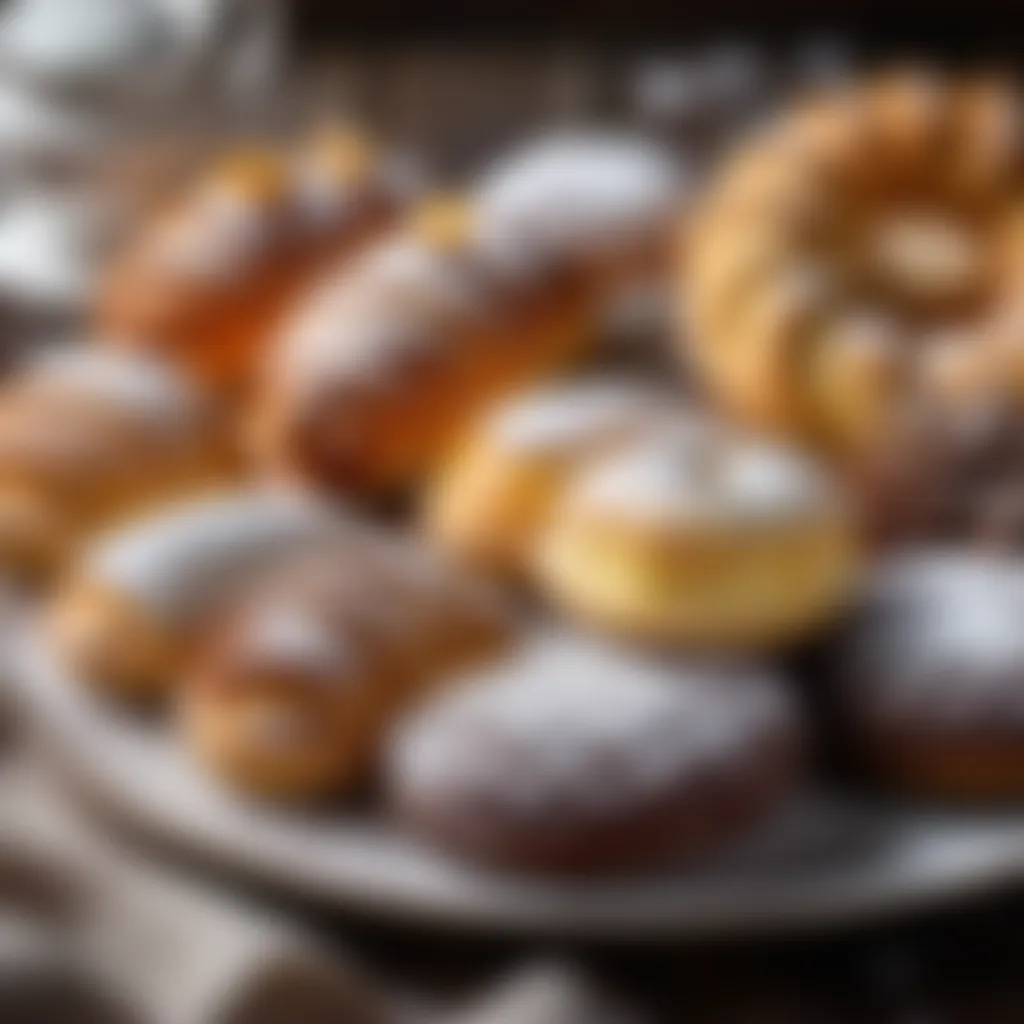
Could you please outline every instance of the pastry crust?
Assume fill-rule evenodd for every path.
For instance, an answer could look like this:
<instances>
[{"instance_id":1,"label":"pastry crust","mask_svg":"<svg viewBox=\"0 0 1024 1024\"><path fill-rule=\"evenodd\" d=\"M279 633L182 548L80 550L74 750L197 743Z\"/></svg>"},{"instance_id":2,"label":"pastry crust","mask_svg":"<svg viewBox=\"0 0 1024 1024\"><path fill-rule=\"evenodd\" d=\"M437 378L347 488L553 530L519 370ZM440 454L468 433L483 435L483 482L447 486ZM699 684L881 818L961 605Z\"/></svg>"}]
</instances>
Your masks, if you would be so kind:
<instances>
[{"instance_id":1,"label":"pastry crust","mask_svg":"<svg viewBox=\"0 0 1024 1024\"><path fill-rule=\"evenodd\" d=\"M184 737L202 763L227 784L265 796L291 799L312 798L347 789L364 774L387 726L405 707L480 659L492 656L507 642L512 628L510 611L494 592L408 543L395 550L381 538L366 535L318 553L315 560L293 564L267 578L256 596L231 612L192 671L183 693Z\"/></svg>"},{"instance_id":2,"label":"pastry crust","mask_svg":"<svg viewBox=\"0 0 1024 1024\"><path fill-rule=\"evenodd\" d=\"M211 386L231 392L250 384L260 358L292 301L324 268L351 257L392 222L403 200L384 159L358 134L333 126L313 134L292 151L255 148L233 152L210 170L168 210L146 225L114 262L101 289L97 317L100 333L118 346L159 351Z\"/></svg>"},{"instance_id":3,"label":"pastry crust","mask_svg":"<svg viewBox=\"0 0 1024 1024\"><path fill-rule=\"evenodd\" d=\"M297 495L267 491L246 491L184 504L102 538L87 548L56 595L50 614L52 639L79 679L99 691L130 698L162 695L175 685L178 675L218 611L274 564L330 539L347 527L345 521L326 507Z\"/></svg>"},{"instance_id":4,"label":"pastry crust","mask_svg":"<svg viewBox=\"0 0 1024 1024\"><path fill-rule=\"evenodd\" d=\"M695 419L646 437L586 469L566 492L538 546L537 571L542 585L556 602L584 621L615 632L669 646L736 650L778 647L798 641L837 612L850 592L857 562L854 526L832 482L814 464L784 447L735 434L720 424Z\"/></svg>"},{"instance_id":5,"label":"pastry crust","mask_svg":"<svg viewBox=\"0 0 1024 1024\"><path fill-rule=\"evenodd\" d=\"M599 379L541 389L501 405L470 433L441 474L428 497L426 515L428 529L444 547L465 560L499 572L518 575L528 568L534 542L570 479L590 460L669 416L670 403L666 394L648 386Z\"/></svg>"},{"instance_id":6,"label":"pastry crust","mask_svg":"<svg viewBox=\"0 0 1024 1024\"><path fill-rule=\"evenodd\" d=\"M953 328L962 337L965 357L989 380L1020 379L1020 321L1015 295L1024 260L1019 229L1023 179L1020 97L1011 83L993 79L953 80L905 69L820 96L799 107L748 145L724 168L697 217L686 255L686 317L696 362L727 408L761 425L792 432L847 454L879 443L892 413L910 391L931 388L931 348Z\"/></svg>"},{"instance_id":7,"label":"pastry crust","mask_svg":"<svg viewBox=\"0 0 1024 1024\"><path fill-rule=\"evenodd\" d=\"M435 203L346 271L336 275L301 304L271 361L253 429L254 443L265 459L318 484L345 491L370 492L401 488L434 465L475 418L510 392L561 367L583 349L615 283L636 266L636 252L664 235L667 190L651 195L651 183L643 173L609 174L615 189L589 163L582 161L557 162L540 174L515 165L460 200ZM560 204L575 183L577 190L572 203ZM509 182L527 186L522 193L507 187Z\"/></svg>"},{"instance_id":8,"label":"pastry crust","mask_svg":"<svg viewBox=\"0 0 1024 1024\"><path fill-rule=\"evenodd\" d=\"M58 350L34 361L6 385L0 399L0 561L7 571L30 576L51 575L87 536L165 501L222 485L235 470L235 452L216 408L174 369L151 359L96 349Z\"/></svg>"}]
</instances>

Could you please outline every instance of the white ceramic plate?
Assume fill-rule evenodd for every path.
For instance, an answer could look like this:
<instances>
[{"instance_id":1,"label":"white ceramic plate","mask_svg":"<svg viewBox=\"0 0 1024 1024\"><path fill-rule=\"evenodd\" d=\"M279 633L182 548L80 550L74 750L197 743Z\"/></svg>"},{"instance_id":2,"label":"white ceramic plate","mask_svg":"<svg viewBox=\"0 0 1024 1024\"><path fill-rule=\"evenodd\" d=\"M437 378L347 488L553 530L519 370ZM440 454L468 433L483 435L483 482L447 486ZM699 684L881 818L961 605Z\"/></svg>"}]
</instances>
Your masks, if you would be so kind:
<instances>
[{"instance_id":1,"label":"white ceramic plate","mask_svg":"<svg viewBox=\"0 0 1024 1024\"><path fill-rule=\"evenodd\" d=\"M768 831L706 870L574 883L541 881L488 873L445 860L418 845L387 822L343 809L306 815L276 811L240 800L198 773L162 725L129 718L87 696L43 645L27 634L8 645L12 656L11 691L61 765L70 770L82 792L120 822L189 854L294 896L341 910L353 908L399 921L499 932L616 938L686 938L780 934L838 927L962 901L1024 881L1024 815L950 814L898 806L859 805L835 796L810 794Z\"/></svg>"}]
</instances>

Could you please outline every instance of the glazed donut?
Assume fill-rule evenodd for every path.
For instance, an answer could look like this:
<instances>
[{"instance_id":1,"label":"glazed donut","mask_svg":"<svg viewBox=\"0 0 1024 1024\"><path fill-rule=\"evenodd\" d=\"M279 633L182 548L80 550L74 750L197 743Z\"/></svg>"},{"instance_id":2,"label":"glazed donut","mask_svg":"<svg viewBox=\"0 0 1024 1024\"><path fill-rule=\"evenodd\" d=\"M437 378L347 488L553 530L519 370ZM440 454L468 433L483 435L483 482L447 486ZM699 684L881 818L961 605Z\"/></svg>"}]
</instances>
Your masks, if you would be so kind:
<instances>
[{"instance_id":1,"label":"glazed donut","mask_svg":"<svg viewBox=\"0 0 1024 1024\"><path fill-rule=\"evenodd\" d=\"M52 640L78 678L98 691L129 697L160 695L168 690L216 614L233 597L280 561L330 540L349 527L339 514L312 500L291 493L261 490L239 492L185 503L97 540L85 550L55 598L50 614Z\"/></svg>"},{"instance_id":2,"label":"glazed donut","mask_svg":"<svg viewBox=\"0 0 1024 1024\"><path fill-rule=\"evenodd\" d=\"M426 690L482 658L494 655L508 638L512 627L510 611L489 588L463 577L412 546L402 543L400 552L381 552L384 540L361 536L355 544L353 538L303 564L291 565L271 575L253 598L232 612L225 626L215 631L208 651L200 657L183 691L182 727L187 744L216 776L237 788L271 797L307 798L340 791L363 775L390 720Z\"/></svg>"},{"instance_id":3,"label":"glazed donut","mask_svg":"<svg viewBox=\"0 0 1024 1024\"><path fill-rule=\"evenodd\" d=\"M583 463L669 416L669 396L649 386L599 379L541 389L503 403L470 433L428 496L426 515L428 529L441 545L461 558L492 569L517 574L527 566L534 541L566 485Z\"/></svg>"},{"instance_id":4,"label":"glazed donut","mask_svg":"<svg viewBox=\"0 0 1024 1024\"><path fill-rule=\"evenodd\" d=\"M1014 86L996 79L948 80L907 69L821 95L782 118L728 163L711 189L688 242L684 317L691 327L693 353L710 386L731 410L760 424L797 433L842 453L868 448L884 436L890 416L908 391L929 387L935 345L957 334L963 357L979 375L1021 382L1021 314L1017 297L1024 268L1020 100Z\"/></svg>"},{"instance_id":5,"label":"glazed donut","mask_svg":"<svg viewBox=\"0 0 1024 1024\"><path fill-rule=\"evenodd\" d=\"M538 543L538 580L555 601L585 622L656 643L732 650L767 647L795 642L835 613L849 592L855 568L855 528L837 489L822 471L792 450L735 433L721 424L695 418L683 421L595 462L572 482Z\"/></svg>"},{"instance_id":6,"label":"glazed donut","mask_svg":"<svg viewBox=\"0 0 1024 1024\"><path fill-rule=\"evenodd\" d=\"M157 503L223 483L235 467L225 425L207 399L175 370L152 359L98 349L74 347L55 350L33 360L0 390L0 564L19 575L39 576L53 572L84 537Z\"/></svg>"},{"instance_id":7,"label":"glazed donut","mask_svg":"<svg viewBox=\"0 0 1024 1024\"><path fill-rule=\"evenodd\" d=\"M527 871L565 874L633 870L670 862L687 864L711 855L763 821L795 787L800 746L798 719L784 689L768 673L742 668L671 667L645 663L573 638L544 637L525 650L436 700L399 726L389 750L388 778L391 801L401 819L439 849L480 863Z\"/></svg>"},{"instance_id":8,"label":"glazed donut","mask_svg":"<svg viewBox=\"0 0 1024 1024\"><path fill-rule=\"evenodd\" d=\"M465 199L428 204L408 226L312 294L300 307L272 356L254 426L254 443L262 458L298 476L331 488L371 492L401 487L434 464L464 427L497 399L565 362L583 348L616 279L634 265L634 255L655 229L664 231L664 192L653 196L646 175L611 177L617 192L586 162L567 162L564 174L531 176L525 197L485 185ZM571 180L579 184L579 195L557 216Z\"/></svg>"},{"instance_id":9,"label":"glazed donut","mask_svg":"<svg viewBox=\"0 0 1024 1024\"><path fill-rule=\"evenodd\" d=\"M1020 625L1024 611L1024 565L1020 560L960 552L930 550L904 556L884 565L870 582L860 606L832 646L827 674L835 680L843 735L857 762L883 783L933 797L956 799L1024 799L1024 634Z\"/></svg>"},{"instance_id":10,"label":"glazed donut","mask_svg":"<svg viewBox=\"0 0 1024 1024\"><path fill-rule=\"evenodd\" d=\"M117 345L160 351L209 384L231 390L249 382L261 355L293 297L325 267L351 256L392 221L402 201L402 189L391 165L355 133L334 127L315 133L292 153L258 147L231 153L205 174L168 212L147 222L116 259L103 284L97 313L100 333Z\"/></svg>"}]
</instances>

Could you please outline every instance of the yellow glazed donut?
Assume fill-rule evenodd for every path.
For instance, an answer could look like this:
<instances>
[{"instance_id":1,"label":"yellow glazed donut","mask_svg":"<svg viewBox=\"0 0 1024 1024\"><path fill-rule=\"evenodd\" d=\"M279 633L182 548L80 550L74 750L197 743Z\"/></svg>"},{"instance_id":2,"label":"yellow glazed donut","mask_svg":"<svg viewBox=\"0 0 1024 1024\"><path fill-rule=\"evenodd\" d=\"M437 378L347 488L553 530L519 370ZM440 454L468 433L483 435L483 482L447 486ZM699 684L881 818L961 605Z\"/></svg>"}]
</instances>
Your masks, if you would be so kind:
<instances>
[{"instance_id":1,"label":"yellow glazed donut","mask_svg":"<svg viewBox=\"0 0 1024 1024\"><path fill-rule=\"evenodd\" d=\"M264 459L299 477L337 490L369 492L400 488L430 468L480 413L514 390L560 367L587 344L615 282L636 271L640 253L664 238L671 183L645 154L628 160L614 147L595 164L583 152L537 162L512 160L461 200L430 203L401 229L312 291L297 309L271 357L253 427L254 445Z\"/></svg>"},{"instance_id":2,"label":"yellow glazed donut","mask_svg":"<svg viewBox=\"0 0 1024 1024\"><path fill-rule=\"evenodd\" d=\"M381 551L387 542L372 536L353 536L307 560L270 574L256 594L231 612L223 626L217 628L184 687L182 725L186 740L204 766L232 786L269 797L308 798L343 790L361 777L393 718L424 692L483 658L494 655L509 637L512 626L509 610L494 592L405 543L399 551Z\"/></svg>"},{"instance_id":3,"label":"yellow glazed donut","mask_svg":"<svg viewBox=\"0 0 1024 1024\"><path fill-rule=\"evenodd\" d=\"M683 289L693 354L713 390L734 413L847 453L873 446L909 390L931 387L953 361L965 373L994 382L1024 383L1024 334L1018 294L1024 268L1024 186L1020 99L1012 84L992 78L953 80L904 69L810 99L739 150L711 188L688 239Z\"/></svg>"},{"instance_id":4,"label":"yellow glazed donut","mask_svg":"<svg viewBox=\"0 0 1024 1024\"><path fill-rule=\"evenodd\" d=\"M313 133L292 150L258 147L231 152L210 169L167 211L146 222L109 269L99 298L98 325L102 335L118 346L159 351L208 384L231 391L249 383L265 348L294 297L327 266L350 257L394 220L403 198L389 162L356 133L333 126Z\"/></svg>"},{"instance_id":5,"label":"yellow glazed donut","mask_svg":"<svg viewBox=\"0 0 1024 1024\"><path fill-rule=\"evenodd\" d=\"M220 485L234 470L234 457L224 424L210 402L173 368L146 357L77 347L55 350L35 359L0 390L0 566L19 575L50 575L87 535L164 501Z\"/></svg>"},{"instance_id":6,"label":"yellow glazed donut","mask_svg":"<svg viewBox=\"0 0 1024 1024\"><path fill-rule=\"evenodd\" d=\"M554 601L584 621L629 636L666 645L733 650L771 647L797 641L836 612L849 593L855 568L854 529L831 482L813 463L784 447L735 434L719 424L695 419L681 422L595 462L573 481L538 546L538 574Z\"/></svg>"},{"instance_id":7,"label":"yellow glazed donut","mask_svg":"<svg viewBox=\"0 0 1024 1024\"><path fill-rule=\"evenodd\" d=\"M82 682L100 691L128 697L144 697L166 693L215 616L234 597L275 564L332 538L349 527L335 512L303 496L256 489L181 504L100 538L87 547L56 595L50 613L52 640Z\"/></svg>"},{"instance_id":8,"label":"yellow glazed donut","mask_svg":"<svg viewBox=\"0 0 1024 1024\"><path fill-rule=\"evenodd\" d=\"M526 567L537 532L546 522L566 483L585 461L625 441L669 414L669 397L652 387L605 379L549 387L506 402L472 430L428 496L426 516L429 531L447 549L466 561L504 572L519 573Z\"/></svg>"}]
</instances>

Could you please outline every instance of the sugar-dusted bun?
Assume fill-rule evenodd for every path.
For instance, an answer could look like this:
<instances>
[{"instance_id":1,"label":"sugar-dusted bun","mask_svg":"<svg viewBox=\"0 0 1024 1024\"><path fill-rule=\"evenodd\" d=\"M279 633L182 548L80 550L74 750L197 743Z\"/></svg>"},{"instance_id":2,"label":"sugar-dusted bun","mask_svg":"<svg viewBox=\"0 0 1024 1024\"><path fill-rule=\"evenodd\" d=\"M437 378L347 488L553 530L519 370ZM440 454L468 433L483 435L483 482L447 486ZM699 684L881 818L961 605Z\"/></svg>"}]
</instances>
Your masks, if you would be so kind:
<instances>
[{"instance_id":1,"label":"sugar-dusted bun","mask_svg":"<svg viewBox=\"0 0 1024 1024\"><path fill-rule=\"evenodd\" d=\"M543 527L564 488L583 463L668 417L671 406L668 395L652 387L607 379L596 379L572 384L550 386L504 402L471 431L428 497L426 516L429 530L445 547L467 561L504 572L519 573L526 568L537 533Z\"/></svg>"},{"instance_id":2,"label":"sugar-dusted bun","mask_svg":"<svg viewBox=\"0 0 1024 1024\"><path fill-rule=\"evenodd\" d=\"M739 667L657 666L574 638L545 637L444 695L398 728L390 753L388 771L392 800L401 818L442 850L486 864L537 872L576 873L643 869L657 864L690 862L709 856L761 822L793 790L800 745L797 717L784 689L769 674Z\"/></svg>"},{"instance_id":3,"label":"sugar-dusted bun","mask_svg":"<svg viewBox=\"0 0 1024 1024\"><path fill-rule=\"evenodd\" d=\"M234 459L224 423L205 396L174 368L150 358L94 348L76 347L52 351L32 361L0 390L0 563L6 571L32 575L52 573L85 536L164 501L223 484L232 472Z\"/></svg>"},{"instance_id":4,"label":"sugar-dusted bun","mask_svg":"<svg viewBox=\"0 0 1024 1024\"><path fill-rule=\"evenodd\" d=\"M557 367L582 348L593 309L588 282L572 269L523 275L488 257L461 228L439 233L433 215L428 226L421 220L374 248L348 273L326 281L302 308L272 359L254 427L254 444L261 457L306 480L340 491L369 492L401 487L441 457L461 430L491 403L526 382ZM462 218L462 214L449 210L444 217Z\"/></svg>"},{"instance_id":5,"label":"sugar-dusted bun","mask_svg":"<svg viewBox=\"0 0 1024 1024\"><path fill-rule=\"evenodd\" d=\"M962 355L978 374L1021 382L1023 332L1017 299L1024 259L1021 207L1024 187L1020 97L1012 83L994 79L954 80L906 69L810 99L739 151L711 189L689 244L682 292L696 360L714 389L731 409L758 422L796 432L844 452L877 443L907 391L930 385L934 343L953 329L962 337Z\"/></svg>"},{"instance_id":6,"label":"sugar-dusted bun","mask_svg":"<svg viewBox=\"0 0 1024 1024\"><path fill-rule=\"evenodd\" d=\"M233 597L279 561L329 539L348 528L335 512L300 495L262 490L234 493L182 504L99 539L87 548L58 594L50 613L53 640L79 678L96 689L126 696L145 696L166 691L216 613Z\"/></svg>"},{"instance_id":7,"label":"sugar-dusted bun","mask_svg":"<svg viewBox=\"0 0 1024 1024\"><path fill-rule=\"evenodd\" d=\"M514 161L463 199L428 203L409 224L311 294L296 313L271 361L255 429L257 447L270 459L308 479L341 490L376 490L400 487L433 465L471 421L503 396L562 365L586 345L615 284L635 268L637 255L665 225L652 213L650 176L618 167L627 160L614 148L591 153L601 168L581 156L539 167ZM667 184L654 203L660 211L670 192Z\"/></svg>"},{"instance_id":8,"label":"sugar-dusted bun","mask_svg":"<svg viewBox=\"0 0 1024 1024\"><path fill-rule=\"evenodd\" d=\"M324 267L349 257L392 221L403 199L389 164L359 136L333 126L308 138L293 151L259 147L230 154L204 175L169 211L145 224L114 263L102 289L97 318L101 332L117 345L159 350L211 385L233 389L248 382L290 302Z\"/></svg>"},{"instance_id":9,"label":"sugar-dusted bun","mask_svg":"<svg viewBox=\"0 0 1024 1024\"><path fill-rule=\"evenodd\" d=\"M562 133L543 138L498 161L481 180L477 196L480 220L487 239L534 260L587 265L591 270L608 272L617 279L645 273L666 259L671 226L678 204L682 182L671 158L654 143L623 135L594 133Z\"/></svg>"},{"instance_id":10,"label":"sugar-dusted bun","mask_svg":"<svg viewBox=\"0 0 1024 1024\"><path fill-rule=\"evenodd\" d=\"M859 608L846 624L832 649L828 675L836 681L842 726L855 759L885 784L947 799L1024 799L1024 633L1020 625L1024 611L1024 566L1019 559L934 549L904 556L885 564L870 582Z\"/></svg>"},{"instance_id":11,"label":"sugar-dusted bun","mask_svg":"<svg viewBox=\"0 0 1024 1024\"><path fill-rule=\"evenodd\" d=\"M495 654L508 638L512 625L509 610L489 588L467 579L410 544L400 544L401 551L382 550L390 544L375 536L354 536L270 575L254 596L233 610L224 626L217 629L184 690L182 723L186 741L212 773L232 786L271 797L300 798L338 792L362 777L391 719L422 694L483 657Z\"/></svg>"},{"instance_id":12,"label":"sugar-dusted bun","mask_svg":"<svg viewBox=\"0 0 1024 1024\"><path fill-rule=\"evenodd\" d=\"M553 599L584 621L656 643L705 648L761 648L797 641L836 612L851 587L855 563L854 528L834 484L818 467L791 449L738 434L712 421L691 419L646 436L586 468L567 490L538 546L538 577Z\"/></svg>"}]
</instances>

